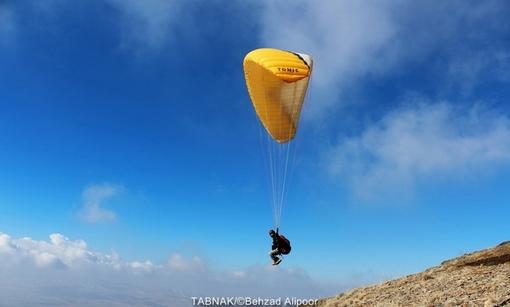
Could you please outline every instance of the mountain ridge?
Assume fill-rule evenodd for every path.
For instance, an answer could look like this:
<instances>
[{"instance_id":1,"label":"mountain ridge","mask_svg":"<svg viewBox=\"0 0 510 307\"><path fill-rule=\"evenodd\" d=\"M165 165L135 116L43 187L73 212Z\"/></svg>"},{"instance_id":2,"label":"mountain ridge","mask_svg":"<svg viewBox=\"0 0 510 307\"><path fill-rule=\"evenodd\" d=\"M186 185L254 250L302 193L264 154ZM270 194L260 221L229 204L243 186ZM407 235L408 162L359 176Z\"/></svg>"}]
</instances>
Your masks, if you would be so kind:
<instances>
[{"instance_id":1,"label":"mountain ridge","mask_svg":"<svg viewBox=\"0 0 510 307\"><path fill-rule=\"evenodd\" d=\"M456 306L465 307L477 306L490 307L510 307L510 241L506 241L490 248L466 254L459 257L444 261L439 265L421 272L369 286L356 288L329 298L320 299L315 306L330 307L407 307L415 306L434 307L452 307Z\"/></svg>"}]
</instances>

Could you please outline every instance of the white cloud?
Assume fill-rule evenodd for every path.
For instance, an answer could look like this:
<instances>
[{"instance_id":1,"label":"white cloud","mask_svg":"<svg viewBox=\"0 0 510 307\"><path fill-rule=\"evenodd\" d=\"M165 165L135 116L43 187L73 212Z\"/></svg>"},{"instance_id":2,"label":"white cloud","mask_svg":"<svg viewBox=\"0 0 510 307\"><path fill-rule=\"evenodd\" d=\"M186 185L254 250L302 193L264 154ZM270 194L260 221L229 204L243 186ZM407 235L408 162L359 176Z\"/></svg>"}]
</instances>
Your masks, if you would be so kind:
<instances>
[{"instance_id":1,"label":"white cloud","mask_svg":"<svg viewBox=\"0 0 510 307\"><path fill-rule=\"evenodd\" d=\"M358 136L342 140L328 152L328 166L331 173L346 180L357 198L372 202L405 201L412 197L418 181L430 178L462 179L469 175L483 174L488 171L495 170L498 166L510 164L510 121L508 117L496 115L479 107L465 108L445 102L436 104L418 103L395 111L387 115L380 121L369 127Z\"/></svg>"},{"instance_id":2,"label":"white cloud","mask_svg":"<svg viewBox=\"0 0 510 307\"><path fill-rule=\"evenodd\" d=\"M394 5L398 5L398 1L390 5L386 5L373 1L338 1L330 0L323 2L319 5L311 1L268 1L266 9L264 39L280 48L298 48L313 55L322 64L326 61L329 65L322 65L321 73L338 78L356 71L369 69L374 62L373 56L383 48L396 33L397 29L390 15L390 10Z\"/></svg>"},{"instance_id":3,"label":"white cloud","mask_svg":"<svg viewBox=\"0 0 510 307\"><path fill-rule=\"evenodd\" d=\"M267 1L263 24L264 26L263 39L269 46L311 54L314 60L313 82L320 89L321 97L325 92L330 95L325 99L319 99L322 107L333 103L337 93L347 87L352 86L352 78L367 73L374 73L386 67L391 67L395 62L399 54L394 43L390 49L394 52L388 52L388 45L396 36L399 30L391 15L392 8L399 5L400 1L389 4L373 1L346 1L328 0L321 1L320 5L311 1ZM319 91L313 93L319 96Z\"/></svg>"},{"instance_id":4,"label":"white cloud","mask_svg":"<svg viewBox=\"0 0 510 307\"><path fill-rule=\"evenodd\" d=\"M340 121L348 121L352 127L366 127L362 132L350 130L355 135L341 140L327 150L327 168L336 179L343 178L358 201L379 202L404 202L413 199L417 183L437 175L459 178L467 174L477 174L509 162L510 140L508 117L490 112L478 106L466 106L466 101L494 100L498 103L506 103L498 90L510 82L510 61L506 40L510 26L507 16L510 8L505 1L493 0L483 2L441 1L412 2L399 0L386 2L365 0L359 1L325 0L319 4L306 0L264 1L263 28L262 39L266 45L308 53L314 58L314 71L309 104L302 116L315 122L310 127L321 137L314 142L329 141L338 135L343 138L344 131L334 131ZM412 91L430 99L417 103L412 99L401 100ZM360 118L342 118L346 106L355 109ZM376 113L380 121L368 127L365 121ZM455 102L433 103L442 99ZM496 90L486 93L485 87ZM395 110L393 105L403 106Z\"/></svg>"},{"instance_id":5,"label":"white cloud","mask_svg":"<svg viewBox=\"0 0 510 307\"><path fill-rule=\"evenodd\" d=\"M315 298L327 296L341 291L342 287L338 285L333 288L331 284L318 282L312 279L304 269L300 267L295 267L291 268L282 266L273 266L268 264L266 265L254 265L242 270L224 271L218 281L221 281L220 285L224 288L223 292L227 295L249 295L253 296L262 293L271 297L288 296L313 297ZM278 288L273 286L278 284ZM295 291L299 288L299 292Z\"/></svg>"},{"instance_id":6,"label":"white cloud","mask_svg":"<svg viewBox=\"0 0 510 307\"><path fill-rule=\"evenodd\" d=\"M151 261L147 261L143 262L134 261L134 262L129 263L129 267L133 269L135 273L141 272L144 273L151 273L154 268L156 267Z\"/></svg>"},{"instance_id":7,"label":"white cloud","mask_svg":"<svg viewBox=\"0 0 510 307\"><path fill-rule=\"evenodd\" d=\"M314 104L310 106L309 114L320 115L333 106L345 106L353 101L340 99L343 93L359 89L367 78L373 80L382 77L394 77L415 66L423 65L427 67L426 73L435 75L436 84L444 90L456 91L460 88L466 94L471 93L476 86L489 80L510 82L509 73L510 62L506 43L502 43L509 27L507 20L508 7L505 1L498 0L468 3L464 1L427 1L423 2L395 1L349 1L327 0L318 3L306 0L266 1L262 22L263 28L262 40L267 45L311 54L314 59L313 85L317 89L312 92Z\"/></svg>"},{"instance_id":8,"label":"white cloud","mask_svg":"<svg viewBox=\"0 0 510 307\"><path fill-rule=\"evenodd\" d=\"M8 306L15 305L29 305L33 302L52 304L56 306L78 305L83 306L131 306L135 305L174 306L189 306L192 296L248 295L252 296L279 297L283 295L312 298L332 295L342 290L339 286L316 282L310 278L304 269L255 265L243 270L216 272L206 264L203 258L197 255L187 258L178 253L173 253L165 264L157 265L150 261L122 261L120 256L115 252L106 254L95 251L83 240L71 240L60 234L52 234L49 241L40 241L25 237L17 239L0 232L0 266L2 273L0 280L0 304Z\"/></svg>"},{"instance_id":9,"label":"white cloud","mask_svg":"<svg viewBox=\"0 0 510 307\"><path fill-rule=\"evenodd\" d=\"M119 260L118 256L114 251L111 255L103 254L93 251L83 240L71 241L60 234L50 234L50 242L42 241L37 241L27 237L19 239L13 239L6 234L0 234L0 253L6 263L26 263L40 268L49 267L55 267L73 269L79 268L91 264L107 264L111 265L116 264Z\"/></svg>"},{"instance_id":10,"label":"white cloud","mask_svg":"<svg viewBox=\"0 0 510 307\"><path fill-rule=\"evenodd\" d=\"M170 269L181 271L193 271L205 269L205 265L203 261L200 257L196 256L195 256L191 259L185 259L182 255L175 253L170 256L170 257L168 261L168 265Z\"/></svg>"},{"instance_id":11,"label":"white cloud","mask_svg":"<svg viewBox=\"0 0 510 307\"><path fill-rule=\"evenodd\" d=\"M113 221L117 219L116 212L103 208L104 203L108 200L122 192L123 190L122 186L105 183L102 185L93 185L84 189L82 196L83 207L78 216L84 221L92 223L108 221Z\"/></svg>"}]
</instances>

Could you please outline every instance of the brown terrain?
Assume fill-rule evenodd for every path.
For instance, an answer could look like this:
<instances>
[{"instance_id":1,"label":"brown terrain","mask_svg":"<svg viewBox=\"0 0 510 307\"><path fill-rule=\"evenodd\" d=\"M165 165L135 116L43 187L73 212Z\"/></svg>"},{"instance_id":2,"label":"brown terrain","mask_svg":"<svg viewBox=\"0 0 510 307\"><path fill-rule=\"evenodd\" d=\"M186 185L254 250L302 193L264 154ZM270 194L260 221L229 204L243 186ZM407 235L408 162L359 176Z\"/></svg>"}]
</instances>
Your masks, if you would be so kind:
<instances>
[{"instance_id":1,"label":"brown terrain","mask_svg":"<svg viewBox=\"0 0 510 307\"><path fill-rule=\"evenodd\" d=\"M357 288L330 298L321 299L316 306L329 307L402 307L420 306L427 307L451 307L455 306L466 307L470 306L491 307L510 307L510 240L491 248L471 253L446 261L435 267L430 268L420 273L410 275L397 279L370 286Z\"/></svg>"}]
</instances>

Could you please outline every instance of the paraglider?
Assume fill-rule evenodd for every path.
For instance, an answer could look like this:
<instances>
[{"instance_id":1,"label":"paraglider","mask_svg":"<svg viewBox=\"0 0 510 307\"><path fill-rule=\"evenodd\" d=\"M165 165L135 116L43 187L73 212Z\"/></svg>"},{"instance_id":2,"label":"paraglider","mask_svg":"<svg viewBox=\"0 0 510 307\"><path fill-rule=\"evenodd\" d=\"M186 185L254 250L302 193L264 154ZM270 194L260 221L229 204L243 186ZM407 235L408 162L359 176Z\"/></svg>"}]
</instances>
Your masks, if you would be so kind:
<instances>
[{"instance_id":1,"label":"paraglider","mask_svg":"<svg viewBox=\"0 0 510 307\"><path fill-rule=\"evenodd\" d=\"M250 52L246 55L243 65L247 89L256 113L266 131L265 145L267 146L264 156L269 178L270 193L274 224L277 234L280 225L281 215L285 199L285 190L287 182L291 153L295 148L293 141L296 135L301 112L312 71L312 58L305 54L269 48L261 48Z\"/></svg>"},{"instance_id":2,"label":"paraglider","mask_svg":"<svg viewBox=\"0 0 510 307\"><path fill-rule=\"evenodd\" d=\"M284 236L278 233L278 228L276 232L273 230L269 230L269 234L272 239L273 239L271 249L269 255L273 261L272 265L278 265L282 260L282 258L279 258L278 255L286 255L290 253L291 249L290 241Z\"/></svg>"}]
</instances>

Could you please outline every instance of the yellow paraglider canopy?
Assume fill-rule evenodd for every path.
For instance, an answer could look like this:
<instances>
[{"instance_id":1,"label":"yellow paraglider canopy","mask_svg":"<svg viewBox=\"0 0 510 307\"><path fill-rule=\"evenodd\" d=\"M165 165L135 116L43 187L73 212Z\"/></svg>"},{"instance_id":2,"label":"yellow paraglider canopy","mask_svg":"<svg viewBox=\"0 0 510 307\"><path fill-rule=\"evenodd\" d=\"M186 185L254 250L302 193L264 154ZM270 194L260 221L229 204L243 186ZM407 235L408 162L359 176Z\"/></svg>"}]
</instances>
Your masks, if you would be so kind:
<instances>
[{"instance_id":1,"label":"yellow paraglider canopy","mask_svg":"<svg viewBox=\"0 0 510 307\"><path fill-rule=\"evenodd\" d=\"M295 149L294 139L296 134L300 115L312 70L312 58L305 54L267 48L263 48L252 51L246 55L243 63L247 89L257 115L267 132L262 134L265 163L268 176L268 182L275 228L279 228L286 195L288 172L292 167L291 154Z\"/></svg>"},{"instance_id":2,"label":"yellow paraglider canopy","mask_svg":"<svg viewBox=\"0 0 510 307\"><path fill-rule=\"evenodd\" d=\"M243 63L247 88L254 107L258 116L266 129L273 139L280 143L291 141L295 136L301 111L312 69L312 60L310 56L303 54L268 48L261 48L247 54Z\"/></svg>"}]
</instances>

